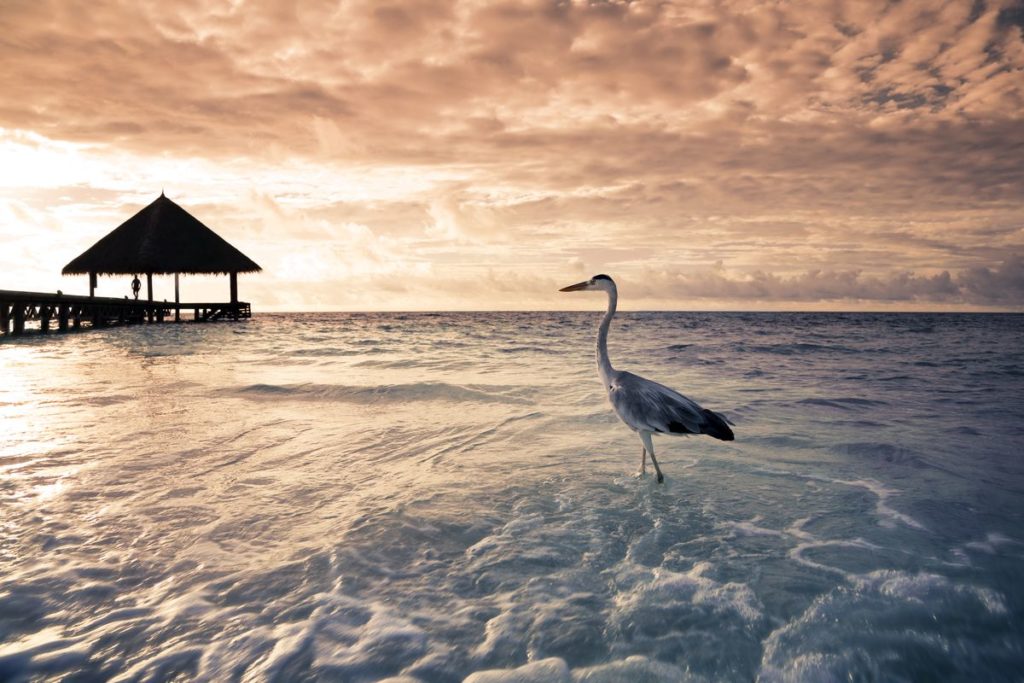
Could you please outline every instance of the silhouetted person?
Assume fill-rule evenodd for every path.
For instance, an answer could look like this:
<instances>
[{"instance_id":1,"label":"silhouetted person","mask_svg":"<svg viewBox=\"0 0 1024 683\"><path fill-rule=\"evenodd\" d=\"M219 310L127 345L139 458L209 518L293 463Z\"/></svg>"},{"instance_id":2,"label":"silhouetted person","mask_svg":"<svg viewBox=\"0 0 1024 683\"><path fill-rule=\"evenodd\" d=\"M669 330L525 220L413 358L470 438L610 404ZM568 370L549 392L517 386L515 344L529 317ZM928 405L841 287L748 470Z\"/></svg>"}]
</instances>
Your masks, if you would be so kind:
<instances>
[{"instance_id":1,"label":"silhouetted person","mask_svg":"<svg viewBox=\"0 0 1024 683\"><path fill-rule=\"evenodd\" d=\"M137 273L131 283L131 288L133 292L134 297L137 301L141 287L141 283L139 279Z\"/></svg>"}]
</instances>

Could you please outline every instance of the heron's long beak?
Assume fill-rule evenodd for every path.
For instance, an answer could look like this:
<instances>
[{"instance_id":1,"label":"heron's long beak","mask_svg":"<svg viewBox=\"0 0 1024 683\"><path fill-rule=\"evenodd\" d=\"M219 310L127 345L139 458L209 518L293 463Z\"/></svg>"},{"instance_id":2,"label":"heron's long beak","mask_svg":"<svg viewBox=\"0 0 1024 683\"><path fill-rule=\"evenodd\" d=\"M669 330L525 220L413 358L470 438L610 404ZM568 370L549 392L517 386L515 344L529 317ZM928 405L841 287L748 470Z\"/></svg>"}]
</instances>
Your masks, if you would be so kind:
<instances>
[{"instance_id":1,"label":"heron's long beak","mask_svg":"<svg viewBox=\"0 0 1024 683\"><path fill-rule=\"evenodd\" d=\"M588 280L583 282L577 283L560 289L559 292L567 292L578 291L582 290L587 289L590 283Z\"/></svg>"}]
</instances>

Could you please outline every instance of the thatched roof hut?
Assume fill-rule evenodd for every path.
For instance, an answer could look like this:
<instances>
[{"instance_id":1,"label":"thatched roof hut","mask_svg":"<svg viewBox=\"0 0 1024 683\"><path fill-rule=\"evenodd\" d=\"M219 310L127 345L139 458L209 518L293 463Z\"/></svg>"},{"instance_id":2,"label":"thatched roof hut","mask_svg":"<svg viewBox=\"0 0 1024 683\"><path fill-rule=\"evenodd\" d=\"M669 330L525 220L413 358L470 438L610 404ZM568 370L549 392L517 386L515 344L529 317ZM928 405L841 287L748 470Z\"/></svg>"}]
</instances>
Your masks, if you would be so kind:
<instances>
[{"instance_id":1,"label":"thatched roof hut","mask_svg":"<svg viewBox=\"0 0 1024 683\"><path fill-rule=\"evenodd\" d=\"M161 193L160 197L134 215L64 267L62 274L90 274L90 293L95 289L96 274L146 274L149 281L149 298L152 299L152 274L175 274L177 299L177 273L208 274L226 273L231 275L232 301L237 301L237 272L260 272L260 266L239 251L184 209Z\"/></svg>"},{"instance_id":2,"label":"thatched roof hut","mask_svg":"<svg viewBox=\"0 0 1024 683\"><path fill-rule=\"evenodd\" d=\"M155 274L256 272L262 270L258 265L161 192L160 197L134 215L64 267L63 274L83 274L93 272L101 274L119 274L150 273Z\"/></svg>"}]
</instances>

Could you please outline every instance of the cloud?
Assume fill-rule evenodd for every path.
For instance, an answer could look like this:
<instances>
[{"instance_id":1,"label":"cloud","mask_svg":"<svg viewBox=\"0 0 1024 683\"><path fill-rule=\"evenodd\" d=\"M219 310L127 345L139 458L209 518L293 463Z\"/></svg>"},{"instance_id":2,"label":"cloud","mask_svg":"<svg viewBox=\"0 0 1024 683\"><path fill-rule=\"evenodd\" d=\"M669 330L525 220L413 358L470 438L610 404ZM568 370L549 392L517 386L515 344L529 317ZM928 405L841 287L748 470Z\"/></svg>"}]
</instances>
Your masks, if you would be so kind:
<instances>
[{"instance_id":1,"label":"cloud","mask_svg":"<svg viewBox=\"0 0 1024 683\"><path fill-rule=\"evenodd\" d=\"M987 304L1007 304L1019 305L1024 299L1024 257L1016 256L1005 261L994 269L983 267L969 269L960 276L959 283L967 299Z\"/></svg>"},{"instance_id":2,"label":"cloud","mask_svg":"<svg viewBox=\"0 0 1024 683\"><path fill-rule=\"evenodd\" d=\"M281 272L347 272L353 254L380 270L426 269L456 278L456 288L416 286L439 302L475 278L507 296L490 273L518 273L525 306L542 304L554 269L581 262L637 282L648 272L672 273L673 296L736 301L920 301L1024 307L1011 255L1024 252L1024 131L1024 43L1018 3L1007 0L969 2L814 0L797 4L736 1L425 0L281 3L270 0L71 3L13 0L0 13L0 142L7 168L0 179L5 234L109 229L163 186L270 263L285 250L294 254ZM352 225L364 225L376 242L345 231ZM359 286L394 287L372 277ZM68 227L68 213L89 218ZM296 284L296 301L310 295Z\"/></svg>"},{"instance_id":3,"label":"cloud","mask_svg":"<svg viewBox=\"0 0 1024 683\"><path fill-rule=\"evenodd\" d=\"M875 274L859 271L814 269L783 275L759 271L747 273L719 266L710 269L616 272L623 310L652 308L693 309L755 309L759 308L851 310L875 309L890 310L982 310L1024 298L1024 265L1020 259L1010 259L995 269L971 269L959 272ZM558 288L589 277L596 269L575 257L543 273L511 267L491 267L469 273L461 269L403 269L388 273L367 271L354 278L301 262L304 273L308 267L317 277L298 276L295 281L311 291L307 302L356 310L376 309L405 310L443 307L459 310L479 310L483 308L528 309L602 308L603 301L595 297L570 297L557 293ZM246 286L271 305L283 302L257 280ZM297 254L298 259L316 258L317 252Z\"/></svg>"},{"instance_id":4,"label":"cloud","mask_svg":"<svg viewBox=\"0 0 1024 683\"><path fill-rule=\"evenodd\" d=\"M926 301L933 302L964 301L963 288L947 271L932 275L922 275L911 272L903 272L881 276L868 274L857 270L826 270L814 269L790 275L781 275L760 271L747 274L727 272L720 266L715 269L693 272L653 273L640 289L640 296L664 295L666 290L681 298L750 301L809 302L826 301Z\"/></svg>"},{"instance_id":5,"label":"cloud","mask_svg":"<svg viewBox=\"0 0 1024 683\"><path fill-rule=\"evenodd\" d=\"M981 306L1022 302L1024 298L1024 258L1017 254L1006 259L995 268L971 268L953 273L947 271L925 274L908 271L878 274L855 270L831 270L813 269L786 275L775 274L758 270L750 273L729 271L720 264L708 269L680 271L650 271L633 287L634 295L643 298L671 297L691 301L705 299L724 301L770 302L851 302L967 304Z\"/></svg>"}]
</instances>

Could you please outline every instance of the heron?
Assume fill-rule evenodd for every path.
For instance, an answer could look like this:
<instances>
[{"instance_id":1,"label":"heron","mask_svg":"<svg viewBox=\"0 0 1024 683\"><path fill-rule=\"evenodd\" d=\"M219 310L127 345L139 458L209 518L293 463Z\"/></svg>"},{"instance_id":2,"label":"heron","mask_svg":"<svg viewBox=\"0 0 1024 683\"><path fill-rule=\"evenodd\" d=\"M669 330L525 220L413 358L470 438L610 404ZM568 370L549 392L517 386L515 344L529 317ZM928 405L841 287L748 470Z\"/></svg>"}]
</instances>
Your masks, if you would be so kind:
<instances>
[{"instance_id":1,"label":"heron","mask_svg":"<svg viewBox=\"0 0 1024 683\"><path fill-rule=\"evenodd\" d=\"M616 370L612 367L607 350L608 331L616 310L618 295L615 282L607 275L599 274L586 281L561 288L560 292L589 291L602 291L608 294L608 308L598 328L596 354L598 374L615 413L631 430L637 433L642 445L641 464L638 475L646 475L646 459L649 454L657 476L657 483L663 483L664 477L656 459L652 438L653 434L685 435L694 434L705 434L723 441L734 441L734 435L726 418L715 412L701 407L698 403L663 385L629 372Z\"/></svg>"}]
</instances>

